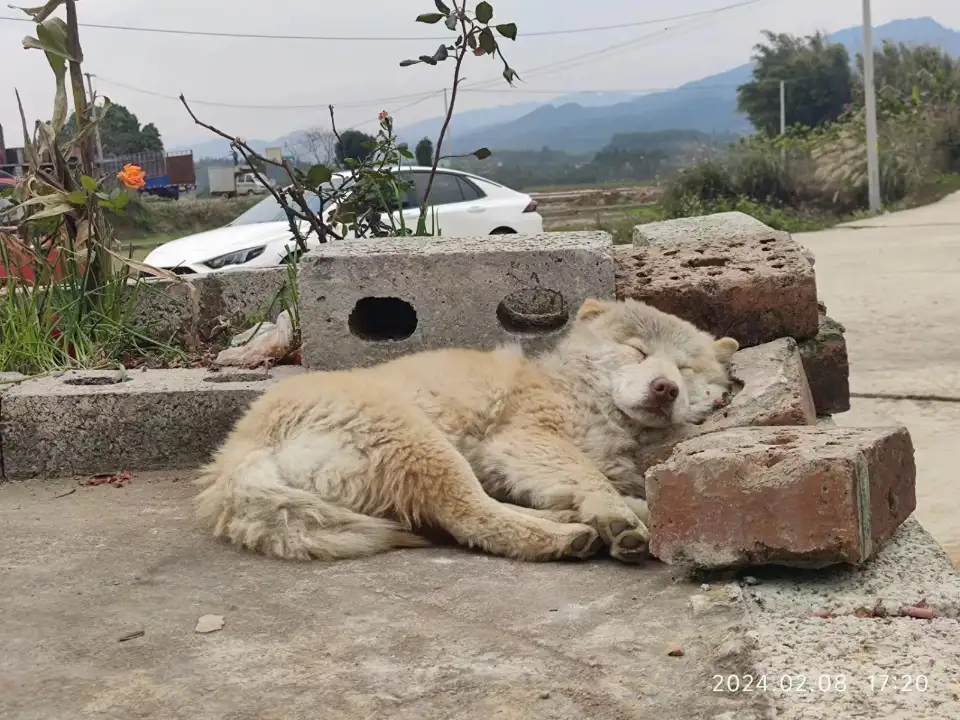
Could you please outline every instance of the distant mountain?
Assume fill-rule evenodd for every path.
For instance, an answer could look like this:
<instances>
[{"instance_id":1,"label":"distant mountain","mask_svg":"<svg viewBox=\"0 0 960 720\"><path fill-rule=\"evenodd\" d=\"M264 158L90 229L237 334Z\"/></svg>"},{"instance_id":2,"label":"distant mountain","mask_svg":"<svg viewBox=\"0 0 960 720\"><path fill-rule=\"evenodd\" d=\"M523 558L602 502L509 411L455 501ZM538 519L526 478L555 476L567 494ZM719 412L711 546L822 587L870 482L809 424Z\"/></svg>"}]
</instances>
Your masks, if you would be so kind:
<instances>
[{"instance_id":1,"label":"distant mountain","mask_svg":"<svg viewBox=\"0 0 960 720\"><path fill-rule=\"evenodd\" d=\"M518 150L546 146L578 152L598 151L615 133L650 132L679 128L722 133L749 133L752 129L745 117L736 111L736 87L751 79L752 62L727 71L664 92L648 94L603 108L591 108L573 103L544 105L520 118L453 137L452 152L469 152L475 148L485 146L495 150ZM942 26L930 17L895 21L874 29L875 46L880 46L884 40L914 44L934 44L960 57L960 32ZM862 28L854 27L831 34L831 40L846 45L853 59L862 49Z\"/></svg>"},{"instance_id":2,"label":"distant mountain","mask_svg":"<svg viewBox=\"0 0 960 720\"><path fill-rule=\"evenodd\" d=\"M484 146L497 150L526 150L548 147L579 153L596 152L618 134L678 129L698 130L702 132L747 134L752 131L750 124L736 109L736 87L751 79L752 64L748 63L668 91L635 96L612 93L582 93L556 98L547 104L531 101L496 107L456 113L452 122L450 152L467 153ZM960 57L960 32L944 27L929 17L893 21L874 29L874 44L879 47L885 39L910 44L932 44ZM399 129L400 138L413 146L424 135L436 139L444 119L436 117ZM195 158L229 156L229 145L224 141L213 139L181 148L193 150ZM853 26L830 35L831 40L845 45L853 58L862 50L862 28ZM283 147L296 144L302 134L302 129L272 141L250 140L251 146L259 152L268 147Z\"/></svg>"}]
</instances>

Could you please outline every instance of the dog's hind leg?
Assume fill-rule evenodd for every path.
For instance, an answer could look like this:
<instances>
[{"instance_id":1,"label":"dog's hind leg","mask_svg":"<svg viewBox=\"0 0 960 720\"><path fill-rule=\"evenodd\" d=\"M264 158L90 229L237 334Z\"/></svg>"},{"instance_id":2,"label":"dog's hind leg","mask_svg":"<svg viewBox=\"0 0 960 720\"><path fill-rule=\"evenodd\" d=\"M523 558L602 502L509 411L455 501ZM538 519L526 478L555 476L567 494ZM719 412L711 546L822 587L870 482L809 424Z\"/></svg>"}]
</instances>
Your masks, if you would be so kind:
<instances>
[{"instance_id":1,"label":"dog's hind leg","mask_svg":"<svg viewBox=\"0 0 960 720\"><path fill-rule=\"evenodd\" d=\"M496 478L496 487L485 488L492 494L505 495L517 503L543 510L561 511L575 510L579 521L595 527L609 547L612 556L624 562L640 562L646 555L649 534L643 520L631 509L609 481L579 449L564 438L549 432L515 428L506 430L485 441L478 455L478 470L481 477Z\"/></svg>"},{"instance_id":2,"label":"dog's hind leg","mask_svg":"<svg viewBox=\"0 0 960 720\"><path fill-rule=\"evenodd\" d=\"M378 448L382 475L377 484L390 488L394 511L414 525L432 525L443 529L463 545L479 548L493 554L527 560L540 561L564 558L585 558L595 554L603 544L594 529L586 524L560 523L521 512L492 498L485 493L468 462L433 425L413 421L396 427L391 439Z\"/></svg>"}]
</instances>

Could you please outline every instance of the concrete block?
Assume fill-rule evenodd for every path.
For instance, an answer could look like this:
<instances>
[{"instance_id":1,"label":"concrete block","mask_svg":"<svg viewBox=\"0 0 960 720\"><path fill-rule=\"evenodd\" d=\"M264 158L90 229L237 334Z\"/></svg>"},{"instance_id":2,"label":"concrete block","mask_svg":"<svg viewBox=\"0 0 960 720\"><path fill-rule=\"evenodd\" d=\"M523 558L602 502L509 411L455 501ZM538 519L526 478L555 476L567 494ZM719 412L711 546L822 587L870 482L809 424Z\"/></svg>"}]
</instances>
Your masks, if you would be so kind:
<instances>
[{"instance_id":1,"label":"concrete block","mask_svg":"<svg viewBox=\"0 0 960 720\"><path fill-rule=\"evenodd\" d=\"M825 415L845 412L850 409L849 363L843 325L821 313L819 320L819 331L816 337L805 341L800 344L799 350L818 414Z\"/></svg>"},{"instance_id":2,"label":"concrete block","mask_svg":"<svg viewBox=\"0 0 960 720\"><path fill-rule=\"evenodd\" d=\"M297 367L277 367L268 372L209 372L203 369L161 370L120 374L115 371L73 372L23 382L4 392L0 406L0 443L4 477L9 480L128 470L153 470L197 467L209 457L250 403L277 379L303 371Z\"/></svg>"},{"instance_id":3,"label":"concrete block","mask_svg":"<svg viewBox=\"0 0 960 720\"><path fill-rule=\"evenodd\" d=\"M450 347L492 349L501 344L518 343L531 353L549 349L563 335L583 300L589 298L612 299L615 293L611 235L603 232L547 233L538 236L502 235L473 238L386 238L371 242L332 243L302 257L298 276L304 365L312 369L338 369L371 365L413 352Z\"/></svg>"},{"instance_id":4,"label":"concrete block","mask_svg":"<svg viewBox=\"0 0 960 720\"><path fill-rule=\"evenodd\" d=\"M670 459L646 473L646 492L651 518L651 552L666 563L698 568L720 568L769 564L809 568L819 568L837 564L863 565L916 508L914 448L907 428L841 428L795 427L791 428L739 428L696 438L679 444Z\"/></svg>"},{"instance_id":5,"label":"concrete block","mask_svg":"<svg viewBox=\"0 0 960 720\"><path fill-rule=\"evenodd\" d=\"M203 336L224 319L237 327L253 319L265 318L273 321L282 309L278 302L270 309L271 303L283 286L286 276L285 268L220 272L209 275L185 278L186 283L155 279L142 282L131 288L134 306L134 322L147 331L149 336L157 339L183 342L193 326ZM191 286L196 292L195 303L190 290Z\"/></svg>"},{"instance_id":6,"label":"concrete block","mask_svg":"<svg viewBox=\"0 0 960 720\"><path fill-rule=\"evenodd\" d=\"M814 269L798 244L786 233L776 231L742 213L734 212L648 224L635 228L634 246L616 247L616 292L619 299L631 298L644 301L664 311L677 315L718 336L728 335L737 339L742 347L751 347L783 337L805 340L818 334L818 312Z\"/></svg>"},{"instance_id":7,"label":"concrete block","mask_svg":"<svg viewBox=\"0 0 960 720\"><path fill-rule=\"evenodd\" d=\"M792 338L782 338L773 342L735 352L730 368L730 375L735 380L734 395L727 405L714 411L702 423L649 434L649 441L642 446L638 460L638 467L642 471L667 459L677 444L690 438L737 427L772 426L808 426L816 424L817 418L811 394L804 372L797 344Z\"/></svg>"}]
</instances>

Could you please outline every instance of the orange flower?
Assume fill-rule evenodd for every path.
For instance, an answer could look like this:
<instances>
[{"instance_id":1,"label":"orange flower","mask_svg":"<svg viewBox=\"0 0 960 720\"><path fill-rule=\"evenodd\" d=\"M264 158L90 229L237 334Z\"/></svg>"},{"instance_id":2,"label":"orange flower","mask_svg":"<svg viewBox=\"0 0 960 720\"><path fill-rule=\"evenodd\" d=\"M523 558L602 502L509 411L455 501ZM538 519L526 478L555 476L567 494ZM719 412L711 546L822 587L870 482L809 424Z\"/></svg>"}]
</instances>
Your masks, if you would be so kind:
<instances>
[{"instance_id":1,"label":"orange flower","mask_svg":"<svg viewBox=\"0 0 960 720\"><path fill-rule=\"evenodd\" d=\"M123 185L131 189L138 189L144 187L145 183L145 173L139 166L131 164L126 164L121 172L117 173L117 177Z\"/></svg>"}]
</instances>

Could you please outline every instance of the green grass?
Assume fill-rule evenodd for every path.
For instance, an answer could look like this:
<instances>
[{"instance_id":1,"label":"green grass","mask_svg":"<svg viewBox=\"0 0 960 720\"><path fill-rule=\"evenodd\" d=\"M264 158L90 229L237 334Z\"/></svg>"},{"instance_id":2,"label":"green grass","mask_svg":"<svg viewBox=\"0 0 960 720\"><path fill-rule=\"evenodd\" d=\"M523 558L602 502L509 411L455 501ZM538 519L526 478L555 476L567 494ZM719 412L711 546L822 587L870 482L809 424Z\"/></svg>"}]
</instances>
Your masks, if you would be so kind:
<instances>
[{"instance_id":1,"label":"green grass","mask_svg":"<svg viewBox=\"0 0 960 720\"><path fill-rule=\"evenodd\" d=\"M9 279L0 298L0 368L30 376L71 368L117 368L130 362L151 358L162 364L185 359L185 355L181 350L150 338L136 324L133 317L138 292L156 291L141 282L131 280L131 273L122 272L94 293L86 288L86 275L76 272L63 282L37 286L15 287Z\"/></svg>"},{"instance_id":2,"label":"green grass","mask_svg":"<svg viewBox=\"0 0 960 720\"><path fill-rule=\"evenodd\" d=\"M139 240L160 236L172 239L221 227L230 222L262 199L261 197L227 198L185 198L176 201L168 200L144 200L138 199L127 206L127 213L125 217L111 220L117 237L125 247L128 242L133 241L140 245Z\"/></svg>"}]
</instances>

